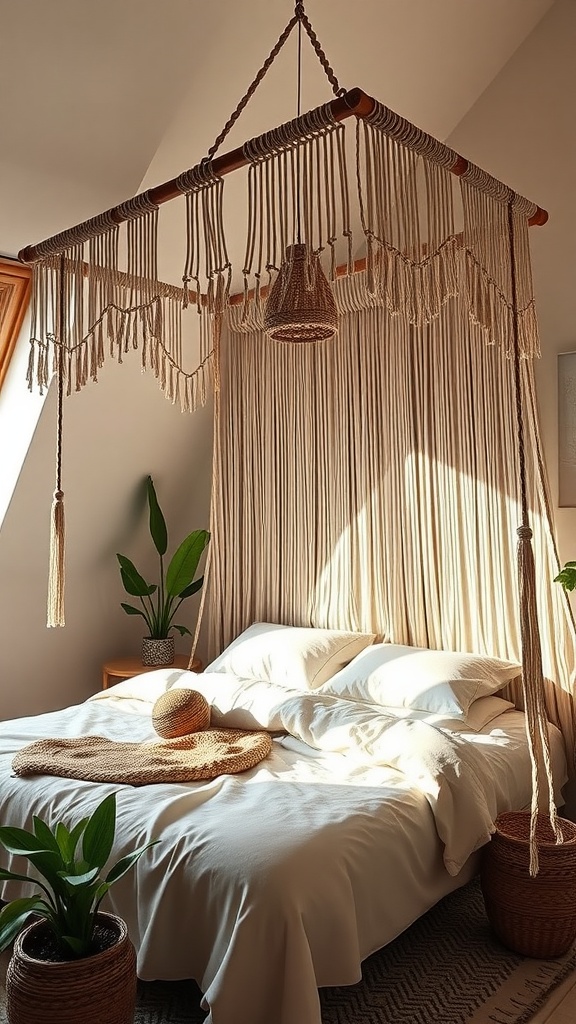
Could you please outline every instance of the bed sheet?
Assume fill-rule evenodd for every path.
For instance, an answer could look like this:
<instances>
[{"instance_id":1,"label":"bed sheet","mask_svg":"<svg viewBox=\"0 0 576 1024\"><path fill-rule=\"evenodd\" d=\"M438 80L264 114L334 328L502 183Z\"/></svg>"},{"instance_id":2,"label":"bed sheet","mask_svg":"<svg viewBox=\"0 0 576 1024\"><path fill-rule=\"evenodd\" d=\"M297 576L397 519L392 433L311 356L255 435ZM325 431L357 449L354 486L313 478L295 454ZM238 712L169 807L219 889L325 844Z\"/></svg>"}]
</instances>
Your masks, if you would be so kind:
<instances>
[{"instance_id":1,"label":"bed sheet","mask_svg":"<svg viewBox=\"0 0 576 1024\"><path fill-rule=\"evenodd\" d=\"M317 987L357 983L363 959L398 935L440 898L468 880L477 868L476 856L469 856L456 874L448 871L429 784L380 761L373 727L367 754L366 739L351 751L348 735L360 732L366 710L336 699L320 707L326 730L310 714L309 696L284 694L279 712L278 695L268 690L268 712L262 710L263 690L256 701L245 696L249 687L236 688L233 700L214 699L214 686L226 691L225 682L178 672L177 683L212 692L214 716L225 723L266 719L274 734L272 755L249 772L202 782L136 788L47 777L19 778L10 775L11 756L23 745L41 737L92 734L145 741L155 737L149 714L156 695L154 683L141 676L134 690L121 684L81 705L59 712L0 724L0 774L2 822L28 827L33 813L74 820L88 812L111 790L119 794L115 857L152 838L161 839L109 893L108 907L125 919L138 954L138 973L143 980L195 978L203 992L208 1024L321 1024ZM491 814L529 804L530 773L523 714L508 711L480 733L459 733L480 786L487 789ZM566 780L561 734L552 728L552 751L557 788ZM342 722L353 713L352 725L344 729ZM427 725L442 738L442 727ZM5 899L18 893L6 886ZM4 854L6 867L18 864Z\"/></svg>"}]
</instances>

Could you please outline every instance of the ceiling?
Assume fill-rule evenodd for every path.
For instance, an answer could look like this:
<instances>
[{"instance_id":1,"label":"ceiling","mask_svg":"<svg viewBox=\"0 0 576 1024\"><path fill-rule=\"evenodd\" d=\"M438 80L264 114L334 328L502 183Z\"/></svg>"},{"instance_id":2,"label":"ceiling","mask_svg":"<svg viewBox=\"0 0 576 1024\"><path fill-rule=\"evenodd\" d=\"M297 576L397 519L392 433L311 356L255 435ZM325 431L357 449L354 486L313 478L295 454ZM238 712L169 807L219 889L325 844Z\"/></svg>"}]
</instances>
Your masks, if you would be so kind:
<instances>
[{"instance_id":1,"label":"ceiling","mask_svg":"<svg viewBox=\"0 0 576 1024\"><path fill-rule=\"evenodd\" d=\"M5 196L11 174L26 182L28 192L49 177L53 196L60 180L63 197L73 181L82 184L86 217L133 194L142 184L153 185L198 162L206 153L294 11L291 0L48 0L0 0L0 161L6 164L0 187ZM306 10L342 86L360 87L437 137L446 138L555 0L354 0L307 0ZM244 139L294 116L296 109L296 41L295 32L220 152L240 144ZM330 99L331 89L307 41L303 69L303 107L311 107ZM22 245L45 236L21 238Z\"/></svg>"}]
</instances>

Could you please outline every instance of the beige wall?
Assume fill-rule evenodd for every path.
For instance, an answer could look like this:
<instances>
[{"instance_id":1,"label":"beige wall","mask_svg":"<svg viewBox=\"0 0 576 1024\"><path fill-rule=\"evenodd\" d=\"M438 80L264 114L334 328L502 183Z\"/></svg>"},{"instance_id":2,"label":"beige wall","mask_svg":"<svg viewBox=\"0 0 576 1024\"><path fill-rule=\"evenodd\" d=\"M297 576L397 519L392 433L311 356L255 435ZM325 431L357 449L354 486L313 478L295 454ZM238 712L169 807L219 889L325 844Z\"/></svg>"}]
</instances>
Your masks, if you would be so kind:
<instances>
[{"instance_id":1,"label":"beige wall","mask_svg":"<svg viewBox=\"0 0 576 1024\"><path fill-rule=\"evenodd\" d=\"M47 629L45 623L50 510L54 480L55 392L49 392L13 498L0 531L0 718L30 714L81 701L100 686L102 660L118 655L139 653L142 620L126 616L119 603L127 598L121 586L115 551L129 555L152 583L158 562L149 539L143 481L151 473L168 522L171 552L191 529L208 526L209 488L211 461L211 411L208 407L189 417L167 402L152 377L140 375L135 352L132 366L111 364L103 371L101 382L66 400L63 464L67 539L66 628ZM184 605L181 621L193 628L197 598ZM187 654L189 639L177 640L177 648ZM197 445L191 420L206 440Z\"/></svg>"},{"instance_id":2,"label":"beige wall","mask_svg":"<svg viewBox=\"0 0 576 1024\"><path fill-rule=\"evenodd\" d=\"M65 399L64 416L63 484L65 493L67 543L66 628L48 630L45 625L50 512L55 472L55 395L51 389L45 403L27 391L25 379L28 345L25 329L0 398L0 719L37 713L80 701L100 686L102 660L140 651L141 619L128 618L119 606L124 597L114 552L119 551L133 557L143 574L155 572L156 564L148 533L141 483L149 472L155 481L174 547L192 528L208 526L211 467L211 409L184 415L164 398L152 375L141 375L137 352L127 357L124 365L106 364L99 383ZM19 176L0 163L0 250L10 253L92 215L125 198L105 190L93 192L71 181L55 180L40 167ZM194 626L197 598L185 605L184 625ZM187 654L190 641L177 639L177 648Z\"/></svg>"},{"instance_id":3,"label":"beige wall","mask_svg":"<svg viewBox=\"0 0 576 1024\"><path fill-rule=\"evenodd\" d=\"M557 354L576 348L576 0L558 0L448 139L453 147L549 211L550 221L544 226L531 228L534 283L541 334L542 356L536 367L538 396L544 452L550 482L561 560L576 559L576 510L558 508Z\"/></svg>"}]
</instances>

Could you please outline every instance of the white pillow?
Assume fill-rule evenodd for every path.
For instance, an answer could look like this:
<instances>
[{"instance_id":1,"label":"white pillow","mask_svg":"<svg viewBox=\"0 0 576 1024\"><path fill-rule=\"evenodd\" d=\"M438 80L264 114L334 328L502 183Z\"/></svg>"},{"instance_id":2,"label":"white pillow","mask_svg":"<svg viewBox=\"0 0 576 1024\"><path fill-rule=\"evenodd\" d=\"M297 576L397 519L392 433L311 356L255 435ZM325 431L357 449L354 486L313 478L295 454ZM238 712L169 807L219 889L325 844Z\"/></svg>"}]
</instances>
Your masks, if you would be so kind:
<instances>
[{"instance_id":1,"label":"white pillow","mask_svg":"<svg viewBox=\"0 0 576 1024\"><path fill-rule=\"evenodd\" d=\"M507 711L515 708L513 702L504 699L493 695L479 698L471 704L468 710L465 721L466 727L478 732L480 731L502 714Z\"/></svg>"},{"instance_id":2,"label":"white pillow","mask_svg":"<svg viewBox=\"0 0 576 1024\"><path fill-rule=\"evenodd\" d=\"M439 651L391 644L375 644L360 654L322 688L323 692L342 697L390 707L407 707L453 718L464 719L471 704L480 697L493 694L521 672L521 665L492 657L474 654Z\"/></svg>"},{"instance_id":3,"label":"white pillow","mask_svg":"<svg viewBox=\"0 0 576 1024\"><path fill-rule=\"evenodd\" d=\"M246 678L266 680L277 685L293 689L313 689L319 687L374 641L374 634L359 633L308 627L298 627L259 622L249 627L228 646L221 655L205 668L205 672L223 672Z\"/></svg>"}]
</instances>

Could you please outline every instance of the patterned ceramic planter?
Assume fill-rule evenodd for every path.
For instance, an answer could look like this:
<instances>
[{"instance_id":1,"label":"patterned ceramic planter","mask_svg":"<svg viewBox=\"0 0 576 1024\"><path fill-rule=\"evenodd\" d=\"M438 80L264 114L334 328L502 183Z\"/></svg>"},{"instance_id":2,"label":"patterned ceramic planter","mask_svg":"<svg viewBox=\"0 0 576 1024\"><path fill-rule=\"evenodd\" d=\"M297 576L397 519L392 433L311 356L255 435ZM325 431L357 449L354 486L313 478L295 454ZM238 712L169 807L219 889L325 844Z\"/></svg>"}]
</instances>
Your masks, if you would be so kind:
<instances>
[{"instance_id":1,"label":"patterned ceramic planter","mask_svg":"<svg viewBox=\"0 0 576 1024\"><path fill-rule=\"evenodd\" d=\"M156 639L148 637L144 637L142 641L142 664L148 666L161 666L173 664L175 653L175 644L174 637L170 637L163 639Z\"/></svg>"}]
</instances>

